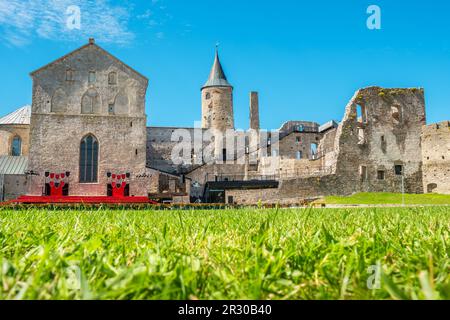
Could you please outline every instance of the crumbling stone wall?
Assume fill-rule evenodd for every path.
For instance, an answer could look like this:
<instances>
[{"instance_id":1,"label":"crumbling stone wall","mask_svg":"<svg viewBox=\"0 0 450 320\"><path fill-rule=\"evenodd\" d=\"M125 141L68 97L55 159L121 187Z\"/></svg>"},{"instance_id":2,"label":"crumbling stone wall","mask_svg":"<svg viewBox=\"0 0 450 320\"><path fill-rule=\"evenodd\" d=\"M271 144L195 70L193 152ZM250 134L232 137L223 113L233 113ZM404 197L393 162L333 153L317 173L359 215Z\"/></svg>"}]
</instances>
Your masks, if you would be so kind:
<instances>
[{"instance_id":1,"label":"crumbling stone wall","mask_svg":"<svg viewBox=\"0 0 450 320\"><path fill-rule=\"evenodd\" d=\"M320 151L318 147L323 135L319 133L306 133L294 132L279 140L279 155L284 158L296 159L298 155L297 152L301 152L301 159L312 159L314 155L312 153L312 145L315 144L317 152Z\"/></svg>"},{"instance_id":2,"label":"crumbling stone wall","mask_svg":"<svg viewBox=\"0 0 450 320\"><path fill-rule=\"evenodd\" d=\"M376 87L371 87L357 92L346 107L344 118L337 129L329 132L320 143L322 150L334 146L334 150L325 153L321 161L315 163L321 163L323 174L307 177L282 178L278 189L250 190L230 191L226 194L233 196L235 203L255 203L259 201L273 203L291 201L295 203L300 199L331 195L349 195L356 192L398 192L419 193L423 192L422 171L421 131L425 121L424 93L422 89L384 89ZM396 171L396 166L402 166L400 171ZM359 116L356 108L362 108ZM329 140L334 137L334 144Z\"/></svg>"},{"instance_id":3,"label":"crumbling stone wall","mask_svg":"<svg viewBox=\"0 0 450 320\"><path fill-rule=\"evenodd\" d=\"M376 86L358 91L347 106L343 120L337 129L336 140L336 173L343 183L353 186L349 189L353 192L367 191L372 192L380 191L389 192L401 192L403 179L404 191L411 193L419 193L423 191L422 180L421 143L420 138L422 127L425 123L425 117L424 94L423 89L383 89ZM395 165L402 166L401 174L395 172ZM356 114L359 107L362 111L360 117ZM385 179L380 179L382 175Z\"/></svg>"},{"instance_id":4,"label":"crumbling stone wall","mask_svg":"<svg viewBox=\"0 0 450 320\"><path fill-rule=\"evenodd\" d=\"M429 193L433 193L450 194L450 121L446 121L434 124L423 127L422 134L422 149L423 171L423 184L424 192Z\"/></svg>"}]
</instances>

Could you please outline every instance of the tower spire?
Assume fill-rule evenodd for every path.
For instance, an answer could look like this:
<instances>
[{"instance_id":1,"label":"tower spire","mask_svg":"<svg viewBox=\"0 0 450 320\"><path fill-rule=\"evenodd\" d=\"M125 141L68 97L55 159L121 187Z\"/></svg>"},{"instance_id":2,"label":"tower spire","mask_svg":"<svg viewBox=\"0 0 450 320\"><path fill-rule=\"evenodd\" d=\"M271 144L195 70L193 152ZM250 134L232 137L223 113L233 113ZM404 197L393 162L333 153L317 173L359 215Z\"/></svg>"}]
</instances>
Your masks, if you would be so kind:
<instances>
[{"instance_id":1,"label":"tower spire","mask_svg":"<svg viewBox=\"0 0 450 320\"><path fill-rule=\"evenodd\" d=\"M219 44L217 41L215 48L215 57L213 65L208 79L204 86L203 85L202 89L209 87L232 87L230 83L228 81L221 65L218 50Z\"/></svg>"}]
</instances>

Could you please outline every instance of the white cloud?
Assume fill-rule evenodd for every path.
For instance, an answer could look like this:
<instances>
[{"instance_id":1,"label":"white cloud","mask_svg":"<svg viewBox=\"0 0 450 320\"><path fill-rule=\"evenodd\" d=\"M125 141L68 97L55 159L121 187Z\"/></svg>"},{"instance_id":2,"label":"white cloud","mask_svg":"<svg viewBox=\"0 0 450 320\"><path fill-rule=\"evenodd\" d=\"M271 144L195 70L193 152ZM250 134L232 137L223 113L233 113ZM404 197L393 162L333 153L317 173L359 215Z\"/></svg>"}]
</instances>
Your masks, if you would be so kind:
<instances>
[{"instance_id":1,"label":"white cloud","mask_svg":"<svg viewBox=\"0 0 450 320\"><path fill-rule=\"evenodd\" d=\"M107 0L0 0L0 35L9 45L16 46L27 45L35 37L53 40L72 41L77 41L91 37L96 38L99 42L108 43L126 44L134 39L134 33L129 30L128 23L130 19L129 6L125 1L121 1L121 5L113 5ZM72 5L78 6L81 10L81 28L70 30L67 26L68 15L66 13L67 8Z\"/></svg>"}]
</instances>

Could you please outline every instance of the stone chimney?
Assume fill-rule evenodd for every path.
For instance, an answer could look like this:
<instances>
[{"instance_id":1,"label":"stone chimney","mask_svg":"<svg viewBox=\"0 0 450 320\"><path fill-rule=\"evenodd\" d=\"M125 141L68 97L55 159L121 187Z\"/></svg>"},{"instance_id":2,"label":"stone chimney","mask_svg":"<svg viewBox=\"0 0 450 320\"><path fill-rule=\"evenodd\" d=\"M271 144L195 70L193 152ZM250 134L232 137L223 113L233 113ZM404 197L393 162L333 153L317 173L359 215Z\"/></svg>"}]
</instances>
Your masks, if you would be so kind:
<instances>
[{"instance_id":1,"label":"stone chimney","mask_svg":"<svg viewBox=\"0 0 450 320\"><path fill-rule=\"evenodd\" d=\"M257 130L261 129L260 128L259 109L259 103L258 92L251 92L250 95L250 129Z\"/></svg>"}]
</instances>

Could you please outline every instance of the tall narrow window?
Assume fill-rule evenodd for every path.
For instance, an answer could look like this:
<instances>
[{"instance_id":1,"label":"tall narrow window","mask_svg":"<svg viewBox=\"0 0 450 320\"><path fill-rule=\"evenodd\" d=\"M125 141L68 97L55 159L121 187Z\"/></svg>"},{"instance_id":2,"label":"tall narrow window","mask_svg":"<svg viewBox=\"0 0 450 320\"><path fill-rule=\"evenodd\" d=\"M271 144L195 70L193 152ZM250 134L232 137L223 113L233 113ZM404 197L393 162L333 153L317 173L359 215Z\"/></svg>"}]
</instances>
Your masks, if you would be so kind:
<instances>
[{"instance_id":1,"label":"tall narrow window","mask_svg":"<svg viewBox=\"0 0 450 320\"><path fill-rule=\"evenodd\" d=\"M14 156L21 156L22 152L22 141L20 137L17 136L13 138L11 148L11 155Z\"/></svg>"},{"instance_id":2,"label":"tall narrow window","mask_svg":"<svg viewBox=\"0 0 450 320\"><path fill-rule=\"evenodd\" d=\"M297 151L296 154L296 158L297 160L301 160L302 158L302 151Z\"/></svg>"},{"instance_id":3,"label":"tall narrow window","mask_svg":"<svg viewBox=\"0 0 450 320\"><path fill-rule=\"evenodd\" d=\"M318 151L318 144L316 143L311 143L311 154L313 157L317 155Z\"/></svg>"},{"instance_id":4,"label":"tall narrow window","mask_svg":"<svg viewBox=\"0 0 450 320\"><path fill-rule=\"evenodd\" d=\"M97 139L92 135L88 135L82 139L80 146L80 183L93 183L97 182L98 178L98 150L99 148Z\"/></svg>"},{"instance_id":5,"label":"tall narrow window","mask_svg":"<svg viewBox=\"0 0 450 320\"><path fill-rule=\"evenodd\" d=\"M356 109L357 115L356 113L357 118L357 122L362 123L367 123L367 116L365 107L357 104Z\"/></svg>"}]
</instances>

